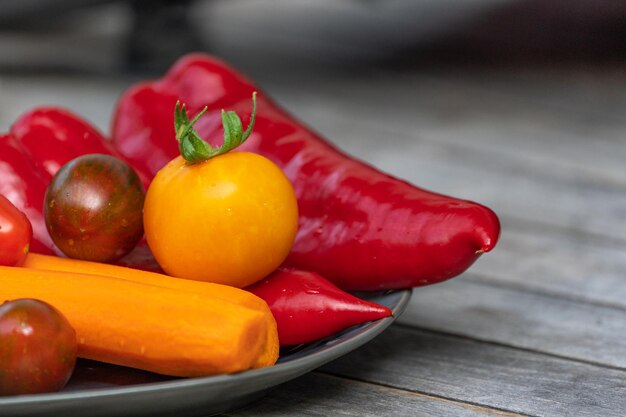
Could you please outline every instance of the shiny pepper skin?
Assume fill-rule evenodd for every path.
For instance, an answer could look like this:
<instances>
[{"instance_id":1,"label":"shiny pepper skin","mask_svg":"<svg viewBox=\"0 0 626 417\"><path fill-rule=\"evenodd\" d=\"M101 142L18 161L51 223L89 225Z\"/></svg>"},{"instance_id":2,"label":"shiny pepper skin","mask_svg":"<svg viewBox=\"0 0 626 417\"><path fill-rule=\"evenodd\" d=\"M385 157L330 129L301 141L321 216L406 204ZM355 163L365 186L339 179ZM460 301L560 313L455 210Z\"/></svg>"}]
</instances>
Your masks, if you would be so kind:
<instances>
[{"instance_id":1,"label":"shiny pepper skin","mask_svg":"<svg viewBox=\"0 0 626 417\"><path fill-rule=\"evenodd\" d=\"M87 154L104 154L121 158L121 156L107 139L89 123L77 115L68 110L56 107L38 107L21 115L11 126L11 132L19 142L41 174L50 180L60 168L68 162L77 157ZM145 189L148 185L150 176L139 170L136 170Z\"/></svg>"},{"instance_id":2,"label":"shiny pepper skin","mask_svg":"<svg viewBox=\"0 0 626 417\"><path fill-rule=\"evenodd\" d=\"M333 335L352 326L357 325L391 316L391 310L375 303L363 300L341 290L318 274L311 272L287 269L280 269L271 275L247 289L265 301L270 308L276 320L279 334L280 346L304 344Z\"/></svg>"},{"instance_id":3,"label":"shiny pepper skin","mask_svg":"<svg viewBox=\"0 0 626 417\"><path fill-rule=\"evenodd\" d=\"M43 203L47 182L34 166L21 145L11 134L0 135L0 194L4 195L16 208L25 214L30 221L33 231L33 236L30 246L30 251L45 254L52 254L58 251L47 232L43 215Z\"/></svg>"},{"instance_id":4,"label":"shiny pepper skin","mask_svg":"<svg viewBox=\"0 0 626 417\"><path fill-rule=\"evenodd\" d=\"M282 168L294 186L300 211L299 228L295 244L286 262L286 266L315 271L347 290L372 290L404 288L431 284L451 278L465 271L480 255L493 249L499 237L500 225L496 214L485 206L427 191L379 171L367 164L351 158L290 116L264 94L260 94L255 131L240 149L264 155ZM211 144L220 143L219 110L229 108L241 114L249 113L249 96L259 88L235 70L217 59L203 54L193 54L181 58L162 79L152 82L143 82L127 90L120 99L114 115L112 138L114 145L134 166L154 174L179 153L171 124L171 112L178 99L185 102L190 112L194 114L207 105L209 109L207 116L196 125L197 132Z\"/></svg>"}]
</instances>

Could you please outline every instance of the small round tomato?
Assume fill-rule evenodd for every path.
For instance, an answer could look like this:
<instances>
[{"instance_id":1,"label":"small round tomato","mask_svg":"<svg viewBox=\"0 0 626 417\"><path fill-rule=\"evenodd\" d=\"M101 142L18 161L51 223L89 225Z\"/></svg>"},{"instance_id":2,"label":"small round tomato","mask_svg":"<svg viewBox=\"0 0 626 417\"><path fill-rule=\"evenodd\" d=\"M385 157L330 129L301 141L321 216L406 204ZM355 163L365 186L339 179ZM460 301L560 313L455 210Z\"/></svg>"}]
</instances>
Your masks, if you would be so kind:
<instances>
[{"instance_id":1,"label":"small round tomato","mask_svg":"<svg viewBox=\"0 0 626 417\"><path fill-rule=\"evenodd\" d=\"M76 362L77 344L75 331L64 316L57 309L42 301L31 299L19 299L0 304L0 395L11 395L53 392L62 389L70 378Z\"/></svg>"},{"instance_id":2,"label":"small round tomato","mask_svg":"<svg viewBox=\"0 0 626 417\"><path fill-rule=\"evenodd\" d=\"M30 244L33 234L32 226L26 215L18 209L4 196L0 195L0 265L11 266L18 266L23 263L29 251Z\"/></svg>"},{"instance_id":3,"label":"small round tomato","mask_svg":"<svg viewBox=\"0 0 626 417\"><path fill-rule=\"evenodd\" d=\"M53 178L46 192L44 206L44 215L47 228L54 242L64 254L72 258L102 262L109 262L117 260L131 251L143 235L142 211L145 195L144 189L136 172L125 162L110 155L88 154L74 159L63 166Z\"/></svg>"},{"instance_id":4,"label":"small round tomato","mask_svg":"<svg viewBox=\"0 0 626 417\"><path fill-rule=\"evenodd\" d=\"M246 152L229 152L195 164L189 164L181 157L177 157L157 173L148 189L144 210L144 227L148 244L161 267L169 274L178 277L220 283L242 288L256 282L270 273L281 264L288 254L293 244L297 230L298 216L297 202L292 185L282 171L272 162L263 156Z\"/></svg>"}]
</instances>

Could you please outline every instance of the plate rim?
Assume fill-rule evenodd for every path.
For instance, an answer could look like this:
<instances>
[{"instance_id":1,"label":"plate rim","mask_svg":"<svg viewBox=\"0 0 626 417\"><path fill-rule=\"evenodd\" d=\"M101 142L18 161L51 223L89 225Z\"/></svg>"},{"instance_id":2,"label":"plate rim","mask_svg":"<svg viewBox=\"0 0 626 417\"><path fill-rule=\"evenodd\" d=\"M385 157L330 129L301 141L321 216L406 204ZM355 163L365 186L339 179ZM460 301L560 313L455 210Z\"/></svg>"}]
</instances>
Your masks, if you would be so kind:
<instances>
[{"instance_id":1,"label":"plate rim","mask_svg":"<svg viewBox=\"0 0 626 417\"><path fill-rule=\"evenodd\" d=\"M134 385L98 388L90 388L74 391L22 395L0 398L0 412L4 406L14 407L23 405L50 404L57 404L67 401L112 398L122 398L136 394L153 394L163 392L171 393L180 390L186 390L198 387L260 379L273 374L288 374L288 378L275 385L281 384L311 371L360 347L380 334L396 320L405 309L412 295L412 289L400 289L379 294L380 296L397 295L398 299L394 306L392 316L379 320L360 325L328 338L329 343L337 339L337 343L307 355L263 368L249 370L233 374L227 374L143 383ZM358 331L355 335L344 340L338 339L339 336L351 331Z\"/></svg>"}]
</instances>

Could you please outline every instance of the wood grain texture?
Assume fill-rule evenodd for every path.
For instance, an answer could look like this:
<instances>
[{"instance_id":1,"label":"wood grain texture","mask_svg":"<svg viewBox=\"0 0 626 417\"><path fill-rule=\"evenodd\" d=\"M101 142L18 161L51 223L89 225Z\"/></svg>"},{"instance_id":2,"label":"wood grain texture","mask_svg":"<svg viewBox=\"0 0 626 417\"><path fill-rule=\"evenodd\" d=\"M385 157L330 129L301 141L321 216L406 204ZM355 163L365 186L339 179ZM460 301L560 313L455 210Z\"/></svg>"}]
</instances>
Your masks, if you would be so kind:
<instances>
[{"instance_id":1,"label":"wood grain texture","mask_svg":"<svg viewBox=\"0 0 626 417\"><path fill-rule=\"evenodd\" d=\"M408 325L456 334L476 339L575 359L588 362L626 369L626 311L562 299L544 295L466 281L461 277L438 285L416 289L404 315L399 318L400 322Z\"/></svg>"},{"instance_id":2,"label":"wood grain texture","mask_svg":"<svg viewBox=\"0 0 626 417\"><path fill-rule=\"evenodd\" d=\"M507 286L566 298L575 301L586 302L626 309L626 286L625 282L626 260L626 248L600 239L563 230L525 227L526 225L513 222L504 222L503 232L497 250L482 257L462 279Z\"/></svg>"},{"instance_id":3,"label":"wood grain texture","mask_svg":"<svg viewBox=\"0 0 626 417\"><path fill-rule=\"evenodd\" d=\"M461 402L457 402L398 389L349 380L315 372L280 386L269 393L267 397L249 407L226 414L231 417L266 416L299 416L308 417L348 416L373 417L383 416L396 417L428 417L432 416L467 417L507 416L514 417L520 415Z\"/></svg>"},{"instance_id":4,"label":"wood grain texture","mask_svg":"<svg viewBox=\"0 0 626 417\"><path fill-rule=\"evenodd\" d=\"M364 347L322 368L325 372L420 393L485 405L504 410L536 416L621 417L626 407L626 372L550 357L544 355L401 327L394 326Z\"/></svg>"}]
</instances>

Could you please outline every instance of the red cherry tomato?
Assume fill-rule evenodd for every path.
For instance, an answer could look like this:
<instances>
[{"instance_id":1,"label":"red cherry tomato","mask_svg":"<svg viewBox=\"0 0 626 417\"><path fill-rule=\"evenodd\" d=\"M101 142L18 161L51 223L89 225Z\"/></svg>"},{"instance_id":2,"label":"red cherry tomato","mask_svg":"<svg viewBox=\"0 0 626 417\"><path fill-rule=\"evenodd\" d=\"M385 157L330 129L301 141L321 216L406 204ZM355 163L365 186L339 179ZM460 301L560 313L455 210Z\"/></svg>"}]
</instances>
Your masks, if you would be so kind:
<instances>
[{"instance_id":1,"label":"red cherry tomato","mask_svg":"<svg viewBox=\"0 0 626 417\"><path fill-rule=\"evenodd\" d=\"M28 254L30 244L33 234L32 226L26 215L19 210L4 196L0 195L0 265L11 266L18 266L22 264Z\"/></svg>"},{"instance_id":2,"label":"red cherry tomato","mask_svg":"<svg viewBox=\"0 0 626 417\"><path fill-rule=\"evenodd\" d=\"M70 378L76 362L77 344L75 331L64 316L57 309L42 301L31 299L19 299L0 304L0 395L13 395L52 392L62 389Z\"/></svg>"}]
</instances>

